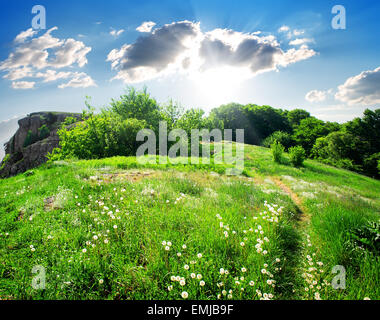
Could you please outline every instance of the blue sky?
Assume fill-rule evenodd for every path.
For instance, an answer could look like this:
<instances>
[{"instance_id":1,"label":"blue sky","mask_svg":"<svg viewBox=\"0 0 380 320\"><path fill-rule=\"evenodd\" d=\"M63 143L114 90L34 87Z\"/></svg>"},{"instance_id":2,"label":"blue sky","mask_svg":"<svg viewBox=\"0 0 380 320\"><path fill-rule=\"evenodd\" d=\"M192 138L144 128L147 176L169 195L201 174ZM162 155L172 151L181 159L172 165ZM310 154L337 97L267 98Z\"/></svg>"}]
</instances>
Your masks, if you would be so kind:
<instances>
[{"instance_id":1,"label":"blue sky","mask_svg":"<svg viewBox=\"0 0 380 320\"><path fill-rule=\"evenodd\" d=\"M208 110L221 104L231 102L264 104L285 109L304 108L321 119L342 122L361 115L364 109L378 107L380 100L380 40L380 2L371 0L353 1L295 1L291 0L275 1L194 1L70 1L22 1L2 0L0 14L3 27L0 31L0 121L32 112L46 110L79 111L83 109L85 95L91 96L95 107L106 106L112 98L117 98L128 84L139 88L144 85L160 103L172 98L186 107L200 107ZM46 8L46 29L36 32L31 29L32 7L38 3ZM335 30L331 27L332 7L338 4L346 8L346 30ZM57 42L54 46L36 48L42 41L32 45L32 40L45 36L43 39ZM32 54L47 52L47 58L37 63L24 53L26 49ZM145 22L154 22L153 26L142 32L135 30ZM9 57L13 54L21 55L20 63ZM25 77L11 73L20 70L27 72ZM20 33L30 30L29 37ZM19 41L14 39L21 34Z\"/></svg>"}]
</instances>

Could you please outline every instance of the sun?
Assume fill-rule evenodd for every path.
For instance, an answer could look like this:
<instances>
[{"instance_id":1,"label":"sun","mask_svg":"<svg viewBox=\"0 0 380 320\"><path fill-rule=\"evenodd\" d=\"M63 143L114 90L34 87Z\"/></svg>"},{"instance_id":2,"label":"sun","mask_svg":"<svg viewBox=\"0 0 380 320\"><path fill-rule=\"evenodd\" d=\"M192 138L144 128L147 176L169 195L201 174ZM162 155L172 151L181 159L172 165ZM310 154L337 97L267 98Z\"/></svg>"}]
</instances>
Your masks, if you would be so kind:
<instances>
[{"instance_id":1,"label":"sun","mask_svg":"<svg viewBox=\"0 0 380 320\"><path fill-rule=\"evenodd\" d=\"M247 79L247 76L243 69L228 67L217 67L205 71L194 74L192 78L196 88L196 94L200 95L203 101L206 101L210 107L214 107L231 102L236 102L237 95L237 91L243 82Z\"/></svg>"}]
</instances>

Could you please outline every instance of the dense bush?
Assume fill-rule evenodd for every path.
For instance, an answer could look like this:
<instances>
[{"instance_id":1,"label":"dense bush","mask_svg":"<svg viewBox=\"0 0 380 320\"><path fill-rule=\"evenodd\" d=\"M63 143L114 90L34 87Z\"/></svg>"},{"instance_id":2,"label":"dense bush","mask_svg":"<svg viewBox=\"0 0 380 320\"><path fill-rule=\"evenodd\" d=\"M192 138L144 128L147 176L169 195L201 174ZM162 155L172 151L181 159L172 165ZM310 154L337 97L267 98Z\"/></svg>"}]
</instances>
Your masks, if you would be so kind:
<instances>
[{"instance_id":1,"label":"dense bush","mask_svg":"<svg viewBox=\"0 0 380 320\"><path fill-rule=\"evenodd\" d=\"M55 149L49 157L50 160L57 160L67 158L89 159L109 157L118 155L123 156L130 156L135 155L138 147L136 140L136 136L138 132L146 127L146 122L142 120L132 119L123 119L114 114L106 113L95 115L91 112L84 115L85 120L67 128L65 124L58 132L60 139L60 148Z\"/></svg>"},{"instance_id":2,"label":"dense bush","mask_svg":"<svg viewBox=\"0 0 380 320\"><path fill-rule=\"evenodd\" d=\"M296 167L302 166L304 161L306 158L306 154L304 149L300 146L294 146L296 147L291 147L289 150L289 155L291 164Z\"/></svg>"},{"instance_id":3,"label":"dense bush","mask_svg":"<svg viewBox=\"0 0 380 320\"><path fill-rule=\"evenodd\" d=\"M284 148L278 141L275 141L271 146L272 153L273 157L273 160L277 163L281 163L283 162L283 158Z\"/></svg>"},{"instance_id":4,"label":"dense bush","mask_svg":"<svg viewBox=\"0 0 380 320\"><path fill-rule=\"evenodd\" d=\"M287 150L291 147L294 146L294 141L292 137L289 133L280 131L276 131L268 137L263 141L263 146L268 147L269 147L276 141L277 141L282 144L285 148L285 150Z\"/></svg>"}]
</instances>

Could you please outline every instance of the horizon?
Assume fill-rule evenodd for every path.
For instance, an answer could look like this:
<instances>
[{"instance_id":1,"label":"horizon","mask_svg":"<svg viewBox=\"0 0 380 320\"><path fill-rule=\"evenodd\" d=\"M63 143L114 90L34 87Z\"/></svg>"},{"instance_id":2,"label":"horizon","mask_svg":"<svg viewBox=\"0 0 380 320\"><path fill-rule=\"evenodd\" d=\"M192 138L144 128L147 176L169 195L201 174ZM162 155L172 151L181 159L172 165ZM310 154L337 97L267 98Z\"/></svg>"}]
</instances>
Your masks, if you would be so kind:
<instances>
[{"instance_id":1,"label":"horizon","mask_svg":"<svg viewBox=\"0 0 380 320\"><path fill-rule=\"evenodd\" d=\"M1 16L9 27L0 31L0 92L2 96L0 122L34 112L47 110L80 112L84 107L85 95L92 96L92 102L98 110L122 94L125 86L132 85L139 89L146 85L150 93L160 104L172 99L187 108L196 107L208 112L219 105L231 103L266 105L287 110L302 108L321 120L342 123L362 115L365 109L375 109L380 100L380 71L378 58L380 23L376 17L380 3L345 1L339 3L346 9L346 29L332 29L334 1L294 3L290 1L241 1L237 7L228 1L188 2L166 1L160 5L153 1L120 3L115 1L95 1L89 9L85 3L40 1L46 12L46 30L31 29L31 22L36 15L31 12L34 2L28 0L18 4L6 0Z\"/></svg>"}]
</instances>

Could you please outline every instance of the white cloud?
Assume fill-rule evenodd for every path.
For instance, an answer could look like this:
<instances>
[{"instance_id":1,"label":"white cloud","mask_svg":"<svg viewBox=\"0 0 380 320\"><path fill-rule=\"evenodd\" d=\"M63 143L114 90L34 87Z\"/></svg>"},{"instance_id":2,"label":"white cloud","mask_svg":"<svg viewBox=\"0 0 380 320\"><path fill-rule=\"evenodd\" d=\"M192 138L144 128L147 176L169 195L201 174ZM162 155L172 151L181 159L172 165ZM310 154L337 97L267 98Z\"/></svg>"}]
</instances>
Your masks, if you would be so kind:
<instances>
[{"instance_id":1,"label":"white cloud","mask_svg":"<svg viewBox=\"0 0 380 320\"><path fill-rule=\"evenodd\" d=\"M80 88L84 88L93 86L97 86L96 85L93 79L85 73L81 72L83 73L74 73L74 77L68 82L60 85L57 87L63 89L67 87Z\"/></svg>"},{"instance_id":2,"label":"white cloud","mask_svg":"<svg viewBox=\"0 0 380 320\"><path fill-rule=\"evenodd\" d=\"M207 32L201 32L200 24L188 21L181 21L165 25L154 30L151 34L139 37L134 43L124 45L119 49L114 49L108 54L107 61L111 62L112 68L118 71L115 79L121 79L127 82L139 82L147 80L173 72L204 72L210 69L223 67L239 69L246 75L253 76L259 73L277 69L311 57L317 53L305 44L298 49L293 48L287 51L282 50L274 35L265 36L255 33L246 33L225 29L217 29Z\"/></svg>"},{"instance_id":3,"label":"white cloud","mask_svg":"<svg viewBox=\"0 0 380 320\"><path fill-rule=\"evenodd\" d=\"M305 31L303 30L299 30L295 29L294 31L293 29L293 35L295 36L299 36L305 33Z\"/></svg>"},{"instance_id":4,"label":"white cloud","mask_svg":"<svg viewBox=\"0 0 380 320\"><path fill-rule=\"evenodd\" d=\"M321 102L325 100L326 100L327 96L327 92L325 91L312 90L306 94L305 99L310 102Z\"/></svg>"},{"instance_id":5,"label":"white cloud","mask_svg":"<svg viewBox=\"0 0 380 320\"><path fill-rule=\"evenodd\" d=\"M120 35L126 30L123 29L119 29L121 30L112 30L110 31L110 35L115 36L113 37L118 37Z\"/></svg>"},{"instance_id":6,"label":"white cloud","mask_svg":"<svg viewBox=\"0 0 380 320\"><path fill-rule=\"evenodd\" d=\"M298 38L289 42L289 45L295 46L302 45L308 43L313 43L314 41L313 39L307 38Z\"/></svg>"},{"instance_id":7,"label":"white cloud","mask_svg":"<svg viewBox=\"0 0 380 320\"><path fill-rule=\"evenodd\" d=\"M156 23L151 21L146 21L148 22L143 22L140 26L136 28L137 31L145 33L151 32L152 28L156 25Z\"/></svg>"},{"instance_id":8,"label":"white cloud","mask_svg":"<svg viewBox=\"0 0 380 320\"><path fill-rule=\"evenodd\" d=\"M283 25L285 26L280 27L278 30L278 32L288 32L290 30L289 26Z\"/></svg>"},{"instance_id":9,"label":"white cloud","mask_svg":"<svg viewBox=\"0 0 380 320\"><path fill-rule=\"evenodd\" d=\"M37 32L31 29L24 31L17 35L14 42L15 46L6 60L0 62L0 71L8 72L2 77L11 80L17 80L25 78L44 78L44 82L53 81L59 79L65 78L75 73L69 72L58 72L51 70L46 70L45 73L41 70L48 68L60 69L66 67L72 67L75 65L82 68L87 62L87 54L91 51L91 47L87 47L83 42L75 40L71 38L65 39L59 39L50 34L59 28L53 27L37 38ZM20 81L12 83L12 87L16 89L23 87L30 88L30 86L34 87L35 82Z\"/></svg>"},{"instance_id":10,"label":"white cloud","mask_svg":"<svg viewBox=\"0 0 380 320\"><path fill-rule=\"evenodd\" d=\"M7 74L3 76L3 78L11 80L16 80L28 77L32 77L33 75L32 69L29 67L22 67L18 68L9 70Z\"/></svg>"},{"instance_id":11,"label":"white cloud","mask_svg":"<svg viewBox=\"0 0 380 320\"><path fill-rule=\"evenodd\" d=\"M35 77L44 79L43 82L50 82L55 81L59 79L65 79L71 76L72 76L73 73L71 72L57 72L54 70L47 70L45 73L39 72L35 75Z\"/></svg>"},{"instance_id":12,"label":"white cloud","mask_svg":"<svg viewBox=\"0 0 380 320\"><path fill-rule=\"evenodd\" d=\"M340 101L345 102L350 105L360 104L365 105L372 105L380 103L380 66L377 69L371 70L361 72L360 74L349 78L344 84L338 87L338 91L335 95L335 98Z\"/></svg>"},{"instance_id":13,"label":"white cloud","mask_svg":"<svg viewBox=\"0 0 380 320\"><path fill-rule=\"evenodd\" d=\"M17 43L19 43L23 42L28 38L33 36L38 32L30 28L25 31L24 31L17 35L14 41Z\"/></svg>"},{"instance_id":14,"label":"white cloud","mask_svg":"<svg viewBox=\"0 0 380 320\"><path fill-rule=\"evenodd\" d=\"M25 81L14 81L16 82L12 82L12 88L15 89L29 89L34 88L35 84L35 82Z\"/></svg>"}]
</instances>

